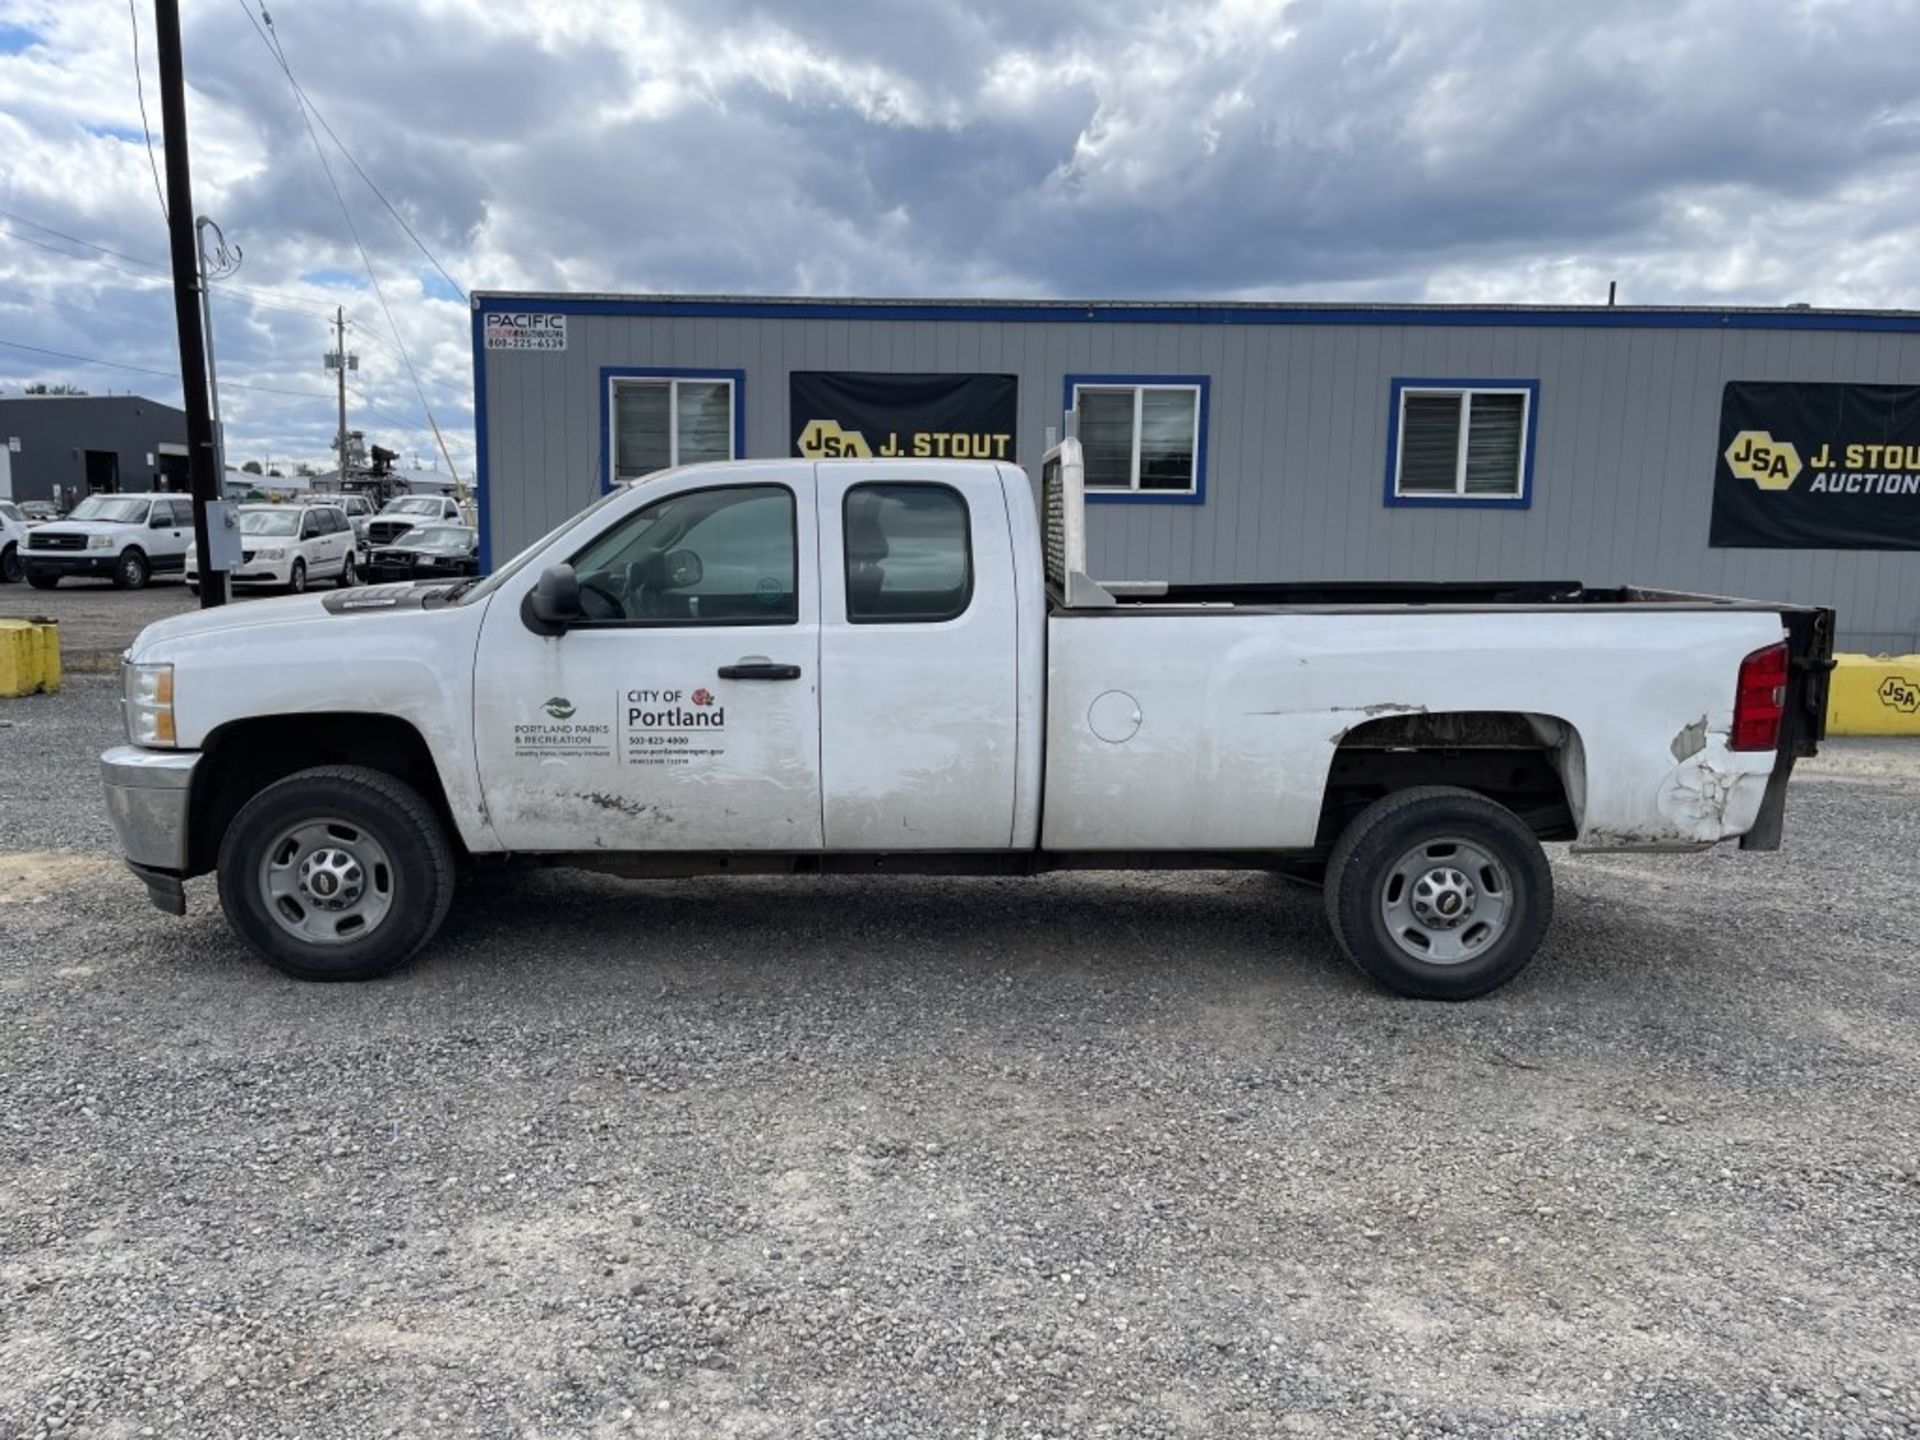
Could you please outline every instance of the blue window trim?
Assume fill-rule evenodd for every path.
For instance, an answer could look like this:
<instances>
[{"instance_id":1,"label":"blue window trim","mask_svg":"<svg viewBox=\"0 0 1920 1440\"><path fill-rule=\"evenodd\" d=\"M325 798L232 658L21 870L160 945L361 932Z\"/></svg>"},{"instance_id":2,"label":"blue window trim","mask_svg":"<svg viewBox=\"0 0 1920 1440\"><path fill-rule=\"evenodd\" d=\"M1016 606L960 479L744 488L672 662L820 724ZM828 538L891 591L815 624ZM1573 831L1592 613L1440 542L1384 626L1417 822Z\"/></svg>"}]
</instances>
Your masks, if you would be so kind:
<instances>
[{"instance_id":1,"label":"blue window trim","mask_svg":"<svg viewBox=\"0 0 1920 1440\"><path fill-rule=\"evenodd\" d=\"M687 379L728 380L733 386L733 416L732 459L744 458L745 452L745 370L713 367L670 367L602 366L600 373L601 493L605 493L612 489L614 465L611 404L612 382L619 379Z\"/></svg>"},{"instance_id":2,"label":"blue window trim","mask_svg":"<svg viewBox=\"0 0 1920 1440\"><path fill-rule=\"evenodd\" d=\"M1489 509L1524 510L1531 507L1539 410L1540 383L1538 379L1483 379L1394 377L1391 381L1384 487L1385 505L1398 508ZM1400 419L1403 407L1402 394L1407 390L1467 390L1472 389L1521 390L1528 394L1526 428L1524 436L1520 494L1509 497L1425 495L1408 496L1396 494Z\"/></svg>"},{"instance_id":3,"label":"blue window trim","mask_svg":"<svg viewBox=\"0 0 1920 1440\"><path fill-rule=\"evenodd\" d=\"M1167 386L1198 387L1198 436L1195 459L1195 486L1191 492L1086 490L1083 497L1089 504L1168 504L1197 505L1205 503L1207 472L1206 467L1210 406L1210 376L1201 374L1071 374L1064 376L1062 395L1063 412L1073 411L1075 386Z\"/></svg>"}]
</instances>

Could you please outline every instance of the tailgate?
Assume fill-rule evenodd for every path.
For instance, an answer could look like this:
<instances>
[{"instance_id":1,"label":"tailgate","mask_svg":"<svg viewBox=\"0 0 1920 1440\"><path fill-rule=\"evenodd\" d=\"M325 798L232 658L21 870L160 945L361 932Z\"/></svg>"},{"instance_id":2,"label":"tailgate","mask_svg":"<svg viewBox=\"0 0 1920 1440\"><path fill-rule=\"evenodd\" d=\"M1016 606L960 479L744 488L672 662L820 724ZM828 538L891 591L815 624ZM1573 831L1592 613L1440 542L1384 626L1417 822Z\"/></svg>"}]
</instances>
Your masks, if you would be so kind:
<instances>
[{"instance_id":1,"label":"tailgate","mask_svg":"<svg viewBox=\"0 0 1920 1440\"><path fill-rule=\"evenodd\" d=\"M1786 794L1795 760L1817 754L1819 742L1825 738L1828 698L1833 662L1834 610L1827 608L1809 607L1783 611L1780 618L1788 633L1789 667L1785 707L1775 764L1759 814L1739 843L1743 850L1778 850L1781 842Z\"/></svg>"}]
</instances>

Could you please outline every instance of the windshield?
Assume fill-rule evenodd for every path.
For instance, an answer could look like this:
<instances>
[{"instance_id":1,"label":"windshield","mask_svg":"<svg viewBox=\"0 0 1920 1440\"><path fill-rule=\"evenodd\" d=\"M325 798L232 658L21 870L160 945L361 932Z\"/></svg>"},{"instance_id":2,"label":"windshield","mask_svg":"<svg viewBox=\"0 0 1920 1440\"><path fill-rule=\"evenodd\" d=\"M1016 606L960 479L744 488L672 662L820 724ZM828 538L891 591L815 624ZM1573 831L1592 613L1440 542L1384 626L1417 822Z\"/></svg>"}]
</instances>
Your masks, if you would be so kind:
<instances>
[{"instance_id":1,"label":"windshield","mask_svg":"<svg viewBox=\"0 0 1920 1440\"><path fill-rule=\"evenodd\" d=\"M472 588L460 592L459 603L471 603L489 595L508 579L526 566L534 557L559 538L580 525L610 503L628 493L626 485L622 484L604 494L592 504L568 519L521 551L505 564Z\"/></svg>"},{"instance_id":2,"label":"windshield","mask_svg":"<svg viewBox=\"0 0 1920 1440\"><path fill-rule=\"evenodd\" d=\"M75 520L94 520L115 523L144 523L148 513L148 501L139 498L90 495L76 505L68 518Z\"/></svg>"},{"instance_id":3,"label":"windshield","mask_svg":"<svg viewBox=\"0 0 1920 1440\"><path fill-rule=\"evenodd\" d=\"M241 509L239 517L241 533L251 535L290 536L298 533L300 512L293 510L271 509Z\"/></svg>"},{"instance_id":4,"label":"windshield","mask_svg":"<svg viewBox=\"0 0 1920 1440\"><path fill-rule=\"evenodd\" d=\"M427 497L404 497L391 502L380 512L384 515L420 515L437 516L441 513L442 505L438 499Z\"/></svg>"}]
</instances>

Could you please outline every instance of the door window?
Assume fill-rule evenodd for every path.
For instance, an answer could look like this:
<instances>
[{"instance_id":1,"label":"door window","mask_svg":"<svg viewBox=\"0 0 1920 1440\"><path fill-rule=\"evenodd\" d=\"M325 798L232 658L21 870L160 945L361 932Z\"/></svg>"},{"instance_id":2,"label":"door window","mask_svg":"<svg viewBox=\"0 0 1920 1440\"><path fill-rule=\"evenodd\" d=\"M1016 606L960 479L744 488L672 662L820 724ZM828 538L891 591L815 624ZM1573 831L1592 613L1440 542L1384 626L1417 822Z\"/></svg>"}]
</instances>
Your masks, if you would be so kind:
<instances>
[{"instance_id":1,"label":"door window","mask_svg":"<svg viewBox=\"0 0 1920 1440\"><path fill-rule=\"evenodd\" d=\"M973 592L967 503L959 493L946 485L919 483L875 483L852 486L846 493L843 510L847 618L850 623L931 623L955 619L967 610Z\"/></svg>"},{"instance_id":2,"label":"door window","mask_svg":"<svg viewBox=\"0 0 1920 1440\"><path fill-rule=\"evenodd\" d=\"M706 488L667 497L641 509L575 555L573 564L580 584L583 608L590 620L616 623L742 625L785 625L798 621L796 520L793 492L782 486L754 485Z\"/></svg>"}]
</instances>

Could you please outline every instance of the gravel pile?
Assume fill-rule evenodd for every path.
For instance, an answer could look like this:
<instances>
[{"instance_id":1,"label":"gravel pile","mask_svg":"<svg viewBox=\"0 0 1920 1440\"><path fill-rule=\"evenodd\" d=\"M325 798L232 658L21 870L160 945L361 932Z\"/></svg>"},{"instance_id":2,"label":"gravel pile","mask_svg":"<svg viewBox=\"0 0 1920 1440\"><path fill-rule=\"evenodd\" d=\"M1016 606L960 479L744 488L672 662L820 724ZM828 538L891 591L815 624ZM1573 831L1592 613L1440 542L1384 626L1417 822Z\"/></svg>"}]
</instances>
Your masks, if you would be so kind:
<instances>
[{"instance_id":1,"label":"gravel pile","mask_svg":"<svg viewBox=\"0 0 1920 1440\"><path fill-rule=\"evenodd\" d=\"M1260 875L1062 876L1034 882L883 878L625 883L552 871L471 888L422 964L389 983L328 988L288 982L239 952L202 881L183 921L161 915L113 864L91 762L116 731L111 685L0 706L0 851L79 853L41 890L0 877L0 906L0 1436L1580 1436L1920 1436L1920 961L1912 934L1920 749L1837 744L1796 790L1781 855L1557 860L1561 913L1546 956L1511 988L1467 1007L1426 1006L1380 995L1335 955L1313 894Z\"/></svg>"}]
</instances>

